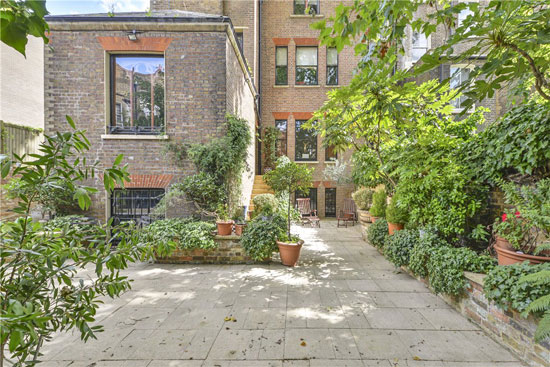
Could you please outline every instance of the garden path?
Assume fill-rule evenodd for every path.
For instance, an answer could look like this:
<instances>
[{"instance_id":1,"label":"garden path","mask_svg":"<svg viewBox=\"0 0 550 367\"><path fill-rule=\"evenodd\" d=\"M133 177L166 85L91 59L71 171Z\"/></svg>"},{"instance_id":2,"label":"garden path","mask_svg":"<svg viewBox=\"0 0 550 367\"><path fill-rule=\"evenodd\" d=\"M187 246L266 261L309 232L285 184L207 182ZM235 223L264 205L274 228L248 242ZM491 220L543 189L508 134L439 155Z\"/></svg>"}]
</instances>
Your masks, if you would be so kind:
<instances>
[{"instance_id":1,"label":"garden path","mask_svg":"<svg viewBox=\"0 0 550 367\"><path fill-rule=\"evenodd\" d=\"M269 265L177 265L139 264L132 266L126 273L135 280L132 290L119 299L107 301L99 310L98 319L106 331L84 345L76 335L61 334L44 347L46 362L41 366L148 367L229 366L272 367L293 366L327 367L348 366L464 366L481 367L522 365L514 356L432 293L420 282L397 270L372 247L361 240L359 226L337 229L335 221L322 221L322 228L297 228L305 242L300 265L294 268L286 268L275 261Z\"/></svg>"}]
</instances>

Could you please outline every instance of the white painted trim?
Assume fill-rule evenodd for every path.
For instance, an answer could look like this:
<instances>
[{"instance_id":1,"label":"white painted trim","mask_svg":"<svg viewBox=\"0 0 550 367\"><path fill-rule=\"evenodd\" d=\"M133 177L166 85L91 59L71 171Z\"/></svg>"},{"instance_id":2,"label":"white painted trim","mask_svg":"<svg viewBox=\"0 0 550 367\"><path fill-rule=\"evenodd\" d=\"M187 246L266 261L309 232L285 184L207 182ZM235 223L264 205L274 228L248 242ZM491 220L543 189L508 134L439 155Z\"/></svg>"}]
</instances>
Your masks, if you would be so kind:
<instances>
[{"instance_id":1,"label":"white painted trim","mask_svg":"<svg viewBox=\"0 0 550 367\"><path fill-rule=\"evenodd\" d=\"M102 136L101 134L101 139L106 140L169 140L169 136L167 135L144 135L122 134L103 134Z\"/></svg>"}]
</instances>

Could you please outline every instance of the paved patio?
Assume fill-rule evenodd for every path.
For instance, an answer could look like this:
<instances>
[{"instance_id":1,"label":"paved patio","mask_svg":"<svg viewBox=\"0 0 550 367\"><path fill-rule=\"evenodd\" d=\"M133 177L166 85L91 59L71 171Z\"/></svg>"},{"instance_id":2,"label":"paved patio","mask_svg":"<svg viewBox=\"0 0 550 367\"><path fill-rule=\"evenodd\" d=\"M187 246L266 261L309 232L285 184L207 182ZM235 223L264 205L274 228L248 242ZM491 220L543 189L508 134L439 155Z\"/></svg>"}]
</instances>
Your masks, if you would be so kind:
<instances>
[{"instance_id":1,"label":"paved patio","mask_svg":"<svg viewBox=\"0 0 550 367\"><path fill-rule=\"evenodd\" d=\"M203 266L139 264L129 270L128 275L135 280L132 290L119 299L109 301L101 307L98 319L105 329L96 339L83 344L77 335L62 334L44 347L47 361L41 366L102 367L133 366L137 367L238 366L308 366L312 367L361 366L523 366L515 357L429 291L422 283L398 271L373 248L361 240L359 227L337 228L335 222L323 221L321 229L297 228L305 242L301 262L297 268L287 268L275 262L270 265Z\"/></svg>"}]
</instances>

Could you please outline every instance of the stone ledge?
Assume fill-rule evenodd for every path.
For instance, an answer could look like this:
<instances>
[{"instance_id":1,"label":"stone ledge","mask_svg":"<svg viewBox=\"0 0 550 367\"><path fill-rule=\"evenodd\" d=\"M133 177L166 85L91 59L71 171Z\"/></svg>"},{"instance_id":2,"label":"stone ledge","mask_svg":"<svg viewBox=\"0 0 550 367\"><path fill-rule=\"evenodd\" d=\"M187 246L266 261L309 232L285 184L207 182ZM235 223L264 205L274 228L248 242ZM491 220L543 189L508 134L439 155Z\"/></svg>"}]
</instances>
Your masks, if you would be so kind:
<instances>
[{"instance_id":1,"label":"stone ledge","mask_svg":"<svg viewBox=\"0 0 550 367\"><path fill-rule=\"evenodd\" d=\"M122 134L103 134L102 136L101 134L101 139L106 140L167 140L170 138L166 135L144 135Z\"/></svg>"}]
</instances>

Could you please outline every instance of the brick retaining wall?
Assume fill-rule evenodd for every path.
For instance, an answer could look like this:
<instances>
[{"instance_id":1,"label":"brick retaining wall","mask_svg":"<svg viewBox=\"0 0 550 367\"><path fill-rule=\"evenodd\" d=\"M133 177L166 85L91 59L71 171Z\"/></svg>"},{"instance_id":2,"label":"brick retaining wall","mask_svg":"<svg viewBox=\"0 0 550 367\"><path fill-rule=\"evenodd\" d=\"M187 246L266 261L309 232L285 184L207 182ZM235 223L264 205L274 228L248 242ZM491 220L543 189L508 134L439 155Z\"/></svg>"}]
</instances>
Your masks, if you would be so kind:
<instances>
[{"instance_id":1,"label":"brick retaining wall","mask_svg":"<svg viewBox=\"0 0 550 367\"><path fill-rule=\"evenodd\" d=\"M229 236L216 236L215 241L218 245L217 249L204 250L200 249L187 250L183 249L178 249L173 252L171 256L162 258L157 258L156 263L183 264L246 264L257 263L246 255L244 250L240 244L240 236L232 235Z\"/></svg>"}]
</instances>

